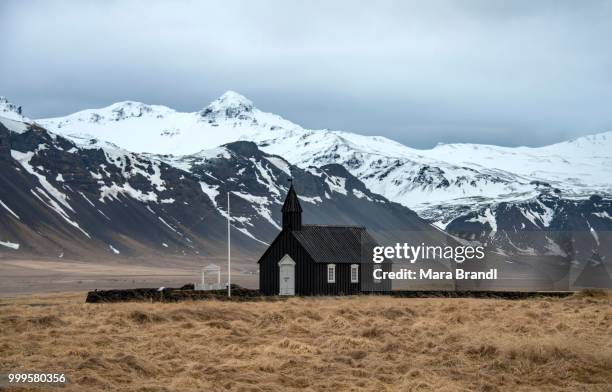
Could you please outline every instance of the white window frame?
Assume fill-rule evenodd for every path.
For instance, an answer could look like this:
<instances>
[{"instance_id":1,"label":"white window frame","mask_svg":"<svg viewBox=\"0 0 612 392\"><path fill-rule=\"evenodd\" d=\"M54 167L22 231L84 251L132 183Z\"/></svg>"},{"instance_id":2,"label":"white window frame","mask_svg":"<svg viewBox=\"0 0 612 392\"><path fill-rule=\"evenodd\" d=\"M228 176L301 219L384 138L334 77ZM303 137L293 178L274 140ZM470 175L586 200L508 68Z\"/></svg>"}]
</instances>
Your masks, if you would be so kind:
<instances>
[{"instance_id":1,"label":"white window frame","mask_svg":"<svg viewBox=\"0 0 612 392\"><path fill-rule=\"evenodd\" d=\"M359 283L359 264L351 264L350 269L350 279L351 283Z\"/></svg>"},{"instance_id":2,"label":"white window frame","mask_svg":"<svg viewBox=\"0 0 612 392\"><path fill-rule=\"evenodd\" d=\"M336 265L334 264L327 264L327 283L335 283L336 281ZM330 280L330 273L331 271L331 276L332 278Z\"/></svg>"}]
</instances>

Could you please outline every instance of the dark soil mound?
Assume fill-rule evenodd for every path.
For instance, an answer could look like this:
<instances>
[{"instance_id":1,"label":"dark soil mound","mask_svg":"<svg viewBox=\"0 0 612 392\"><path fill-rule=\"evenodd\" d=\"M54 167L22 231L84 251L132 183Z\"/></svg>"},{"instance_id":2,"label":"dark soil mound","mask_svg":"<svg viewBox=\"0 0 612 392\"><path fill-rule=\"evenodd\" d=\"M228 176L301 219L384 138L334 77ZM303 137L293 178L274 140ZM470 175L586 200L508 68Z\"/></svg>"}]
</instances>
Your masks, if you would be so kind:
<instances>
[{"instance_id":1,"label":"dark soil mound","mask_svg":"<svg viewBox=\"0 0 612 392\"><path fill-rule=\"evenodd\" d=\"M132 301L163 302L175 302L189 300L203 300L207 299L234 300L238 301L248 299L263 298L258 290L248 289L232 284L231 298L227 298L227 290L197 291L193 290L192 286L186 285L181 288L165 288L161 290L153 288L140 288L134 289L89 291L85 302L92 303L125 302Z\"/></svg>"}]
</instances>

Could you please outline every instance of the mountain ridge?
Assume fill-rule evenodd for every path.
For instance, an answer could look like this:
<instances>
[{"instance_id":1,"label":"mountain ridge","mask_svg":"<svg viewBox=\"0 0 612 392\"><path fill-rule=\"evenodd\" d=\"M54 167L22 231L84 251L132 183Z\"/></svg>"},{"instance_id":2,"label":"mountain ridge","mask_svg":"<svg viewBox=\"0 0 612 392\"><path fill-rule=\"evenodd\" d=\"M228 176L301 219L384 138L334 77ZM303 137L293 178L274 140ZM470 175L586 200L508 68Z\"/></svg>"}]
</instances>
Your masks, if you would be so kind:
<instances>
[{"instance_id":1,"label":"mountain ridge","mask_svg":"<svg viewBox=\"0 0 612 392\"><path fill-rule=\"evenodd\" d=\"M550 228L536 219L544 211L551 211L551 221L558 222L553 228L558 231L594 227L606 232L607 220L612 184L612 132L586 136L541 147L504 147L480 144L458 143L439 145L429 150L415 149L381 136L367 136L341 131L305 129L277 115L260 111L249 99L235 92L228 92L201 110L183 114L161 105L153 106L127 101L98 110L83 111L78 115L36 121L74 141L95 139L108 140L131 151L127 146L153 147L152 152L144 154L182 170L200 169L202 163L227 154L219 141L247 141L255 143L262 151L276 157L280 166L293 165L307 171L338 164L365 185L365 189L411 209L437 227L460 237L468 226L473 233L482 233L481 239L493 238L503 247L512 247L521 240L502 238L492 227L504 227L508 221L512 230L545 232ZM603 209L588 201L594 196L602 197ZM189 154L175 154L177 146L191 149ZM547 239L538 244L541 251L547 251ZM571 222L562 217L569 212L573 218ZM206 188L210 196L217 190ZM583 212L574 215L572 209Z\"/></svg>"}]
</instances>

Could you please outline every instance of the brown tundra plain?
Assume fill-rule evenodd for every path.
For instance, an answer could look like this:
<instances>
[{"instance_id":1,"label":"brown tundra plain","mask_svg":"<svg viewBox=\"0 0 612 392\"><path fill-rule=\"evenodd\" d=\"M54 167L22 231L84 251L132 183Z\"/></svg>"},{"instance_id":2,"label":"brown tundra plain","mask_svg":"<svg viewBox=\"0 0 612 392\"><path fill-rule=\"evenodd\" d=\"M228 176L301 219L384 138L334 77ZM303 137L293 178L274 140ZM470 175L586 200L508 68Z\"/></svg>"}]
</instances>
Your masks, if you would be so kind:
<instances>
[{"instance_id":1,"label":"brown tundra plain","mask_svg":"<svg viewBox=\"0 0 612 392\"><path fill-rule=\"evenodd\" d=\"M65 387L31 388L6 388L10 390L106 391L518 391L612 391L612 293L588 291L562 299L499 300L487 299L408 299L371 296L336 298L294 298L283 301L232 302L215 300L177 303L140 303L84 304L85 294L71 294L0 299L0 373L23 370L66 373L70 381Z\"/></svg>"}]
</instances>

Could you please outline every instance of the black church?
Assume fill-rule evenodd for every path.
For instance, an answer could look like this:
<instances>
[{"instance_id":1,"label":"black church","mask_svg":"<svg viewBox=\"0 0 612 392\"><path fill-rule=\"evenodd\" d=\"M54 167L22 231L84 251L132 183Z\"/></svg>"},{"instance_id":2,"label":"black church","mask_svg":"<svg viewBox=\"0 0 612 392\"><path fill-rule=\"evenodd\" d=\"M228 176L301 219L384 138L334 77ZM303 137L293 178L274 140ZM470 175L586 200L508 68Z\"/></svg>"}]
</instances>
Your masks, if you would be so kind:
<instances>
[{"instance_id":1,"label":"black church","mask_svg":"<svg viewBox=\"0 0 612 392\"><path fill-rule=\"evenodd\" d=\"M390 279L378 280L374 279L373 270L378 269L385 271L391 271L391 263L373 264L372 259L373 248L378 245L364 227L354 226L314 225L302 224L302 208L292 183L282 208L282 230L258 261L260 272L260 291L265 295L345 295L356 294L367 291L391 291L391 283Z\"/></svg>"}]
</instances>

